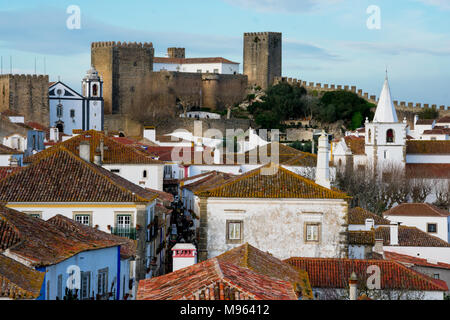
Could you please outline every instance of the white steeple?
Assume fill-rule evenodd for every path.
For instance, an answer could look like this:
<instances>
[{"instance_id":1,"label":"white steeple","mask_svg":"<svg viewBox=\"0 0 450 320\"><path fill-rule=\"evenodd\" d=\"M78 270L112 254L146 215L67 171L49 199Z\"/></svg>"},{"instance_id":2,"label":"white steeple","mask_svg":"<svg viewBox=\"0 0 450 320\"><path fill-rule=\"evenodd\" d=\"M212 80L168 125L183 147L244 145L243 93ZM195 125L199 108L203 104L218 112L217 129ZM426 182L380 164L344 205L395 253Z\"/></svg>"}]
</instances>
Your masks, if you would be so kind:
<instances>
[{"instance_id":1,"label":"white steeple","mask_svg":"<svg viewBox=\"0 0 450 320\"><path fill-rule=\"evenodd\" d=\"M381 92L380 97L373 121L373 122L394 123L398 122L396 111L394 105L392 101L388 80L387 73L386 76L382 91Z\"/></svg>"}]
</instances>

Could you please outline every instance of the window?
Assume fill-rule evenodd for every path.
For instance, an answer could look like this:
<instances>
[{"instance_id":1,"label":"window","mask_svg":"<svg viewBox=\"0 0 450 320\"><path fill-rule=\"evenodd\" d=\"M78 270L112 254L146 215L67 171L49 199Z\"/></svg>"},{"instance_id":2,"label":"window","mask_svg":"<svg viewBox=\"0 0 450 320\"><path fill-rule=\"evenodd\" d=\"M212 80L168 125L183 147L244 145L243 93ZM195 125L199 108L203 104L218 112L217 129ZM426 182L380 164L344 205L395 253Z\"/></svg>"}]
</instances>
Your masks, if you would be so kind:
<instances>
[{"instance_id":1,"label":"window","mask_svg":"<svg viewBox=\"0 0 450 320\"><path fill-rule=\"evenodd\" d=\"M114 173L119 174L120 173L120 169L111 169L110 171Z\"/></svg>"},{"instance_id":2,"label":"window","mask_svg":"<svg viewBox=\"0 0 450 320\"><path fill-rule=\"evenodd\" d=\"M212 71L216 74L220 73L219 72L219 69L215 69Z\"/></svg>"},{"instance_id":3,"label":"window","mask_svg":"<svg viewBox=\"0 0 450 320\"><path fill-rule=\"evenodd\" d=\"M70 116L71 118L75 118L75 111L76 110L72 109L70 111Z\"/></svg>"},{"instance_id":4,"label":"window","mask_svg":"<svg viewBox=\"0 0 450 320\"><path fill-rule=\"evenodd\" d=\"M319 242L320 240L320 223L306 223L305 226L305 242Z\"/></svg>"},{"instance_id":5,"label":"window","mask_svg":"<svg viewBox=\"0 0 450 320\"><path fill-rule=\"evenodd\" d=\"M389 129L388 131L387 129L386 136L386 142L389 143L393 143L394 141L394 133L393 129Z\"/></svg>"},{"instance_id":6,"label":"window","mask_svg":"<svg viewBox=\"0 0 450 320\"><path fill-rule=\"evenodd\" d=\"M98 270L97 285L97 293L102 296L106 295L108 287L108 268L106 268Z\"/></svg>"},{"instance_id":7,"label":"window","mask_svg":"<svg viewBox=\"0 0 450 320\"><path fill-rule=\"evenodd\" d=\"M440 275L439 274L435 274L433 275L434 279L440 279Z\"/></svg>"},{"instance_id":8,"label":"window","mask_svg":"<svg viewBox=\"0 0 450 320\"><path fill-rule=\"evenodd\" d=\"M197 73L202 73L202 70L201 69L197 69Z\"/></svg>"},{"instance_id":9,"label":"window","mask_svg":"<svg viewBox=\"0 0 450 320\"><path fill-rule=\"evenodd\" d=\"M427 223L427 232L430 233L437 233L437 224L433 223Z\"/></svg>"},{"instance_id":10,"label":"window","mask_svg":"<svg viewBox=\"0 0 450 320\"><path fill-rule=\"evenodd\" d=\"M94 97L98 96L98 86L97 84L93 84L92 89L92 94Z\"/></svg>"},{"instance_id":11,"label":"window","mask_svg":"<svg viewBox=\"0 0 450 320\"><path fill-rule=\"evenodd\" d=\"M62 274L61 274L59 275L58 276L58 280L57 278L58 283L57 292L57 299L61 300L63 299L62 288Z\"/></svg>"},{"instance_id":12,"label":"window","mask_svg":"<svg viewBox=\"0 0 450 320\"><path fill-rule=\"evenodd\" d=\"M25 213L31 217L38 218L42 219L42 212L36 212L30 211L32 212L26 212L25 210L24 214Z\"/></svg>"},{"instance_id":13,"label":"window","mask_svg":"<svg viewBox=\"0 0 450 320\"><path fill-rule=\"evenodd\" d=\"M430 141L431 140L437 140L436 137L431 137Z\"/></svg>"},{"instance_id":14,"label":"window","mask_svg":"<svg viewBox=\"0 0 450 320\"><path fill-rule=\"evenodd\" d=\"M80 299L83 300L89 299L90 295L90 272L82 272L81 275L81 282Z\"/></svg>"},{"instance_id":15,"label":"window","mask_svg":"<svg viewBox=\"0 0 450 320\"><path fill-rule=\"evenodd\" d=\"M91 226L91 215L89 214L76 214L74 215L75 219L73 219L77 222L87 226Z\"/></svg>"},{"instance_id":16,"label":"window","mask_svg":"<svg viewBox=\"0 0 450 320\"><path fill-rule=\"evenodd\" d=\"M143 170L143 176L142 174L143 178L147 178L147 170Z\"/></svg>"},{"instance_id":17,"label":"window","mask_svg":"<svg viewBox=\"0 0 450 320\"><path fill-rule=\"evenodd\" d=\"M129 229L131 225L131 215L117 215L117 217L116 224L118 228Z\"/></svg>"},{"instance_id":18,"label":"window","mask_svg":"<svg viewBox=\"0 0 450 320\"><path fill-rule=\"evenodd\" d=\"M57 106L57 117L59 118L63 117L63 106L60 102Z\"/></svg>"},{"instance_id":19,"label":"window","mask_svg":"<svg viewBox=\"0 0 450 320\"><path fill-rule=\"evenodd\" d=\"M243 238L243 221L239 220L235 220L231 221L232 220L227 220L226 224L227 230L226 229L227 235L226 239L228 244L239 244L242 242Z\"/></svg>"},{"instance_id":20,"label":"window","mask_svg":"<svg viewBox=\"0 0 450 320\"><path fill-rule=\"evenodd\" d=\"M387 159L388 157L388 151L384 151L384 159Z\"/></svg>"}]
</instances>

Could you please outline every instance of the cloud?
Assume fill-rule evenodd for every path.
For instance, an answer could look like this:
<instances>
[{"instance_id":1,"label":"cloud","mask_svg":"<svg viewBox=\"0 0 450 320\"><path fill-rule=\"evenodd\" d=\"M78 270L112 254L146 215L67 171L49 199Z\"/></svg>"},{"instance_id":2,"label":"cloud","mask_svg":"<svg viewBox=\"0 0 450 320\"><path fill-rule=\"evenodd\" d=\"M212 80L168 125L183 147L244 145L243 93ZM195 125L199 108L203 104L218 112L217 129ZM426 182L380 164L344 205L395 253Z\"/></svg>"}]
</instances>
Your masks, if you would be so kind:
<instances>
[{"instance_id":1,"label":"cloud","mask_svg":"<svg viewBox=\"0 0 450 320\"><path fill-rule=\"evenodd\" d=\"M343 45L358 49L386 55L403 55L405 56L411 54L422 54L436 56L450 56L450 48L442 48L422 47L404 44L392 43L383 43L361 42L347 42Z\"/></svg>"},{"instance_id":2,"label":"cloud","mask_svg":"<svg viewBox=\"0 0 450 320\"><path fill-rule=\"evenodd\" d=\"M291 39L283 39L283 49L285 53L284 55L287 59L302 58L324 60L342 60L342 58L338 55L330 52L326 49L314 44L311 44Z\"/></svg>"},{"instance_id":3,"label":"cloud","mask_svg":"<svg viewBox=\"0 0 450 320\"><path fill-rule=\"evenodd\" d=\"M446 10L450 10L450 0L415 0L421 2L427 5L436 6L442 9Z\"/></svg>"},{"instance_id":4,"label":"cloud","mask_svg":"<svg viewBox=\"0 0 450 320\"><path fill-rule=\"evenodd\" d=\"M311 10L325 7L343 1L341 0L222 0L232 5L261 12L280 13L298 13L311 11Z\"/></svg>"}]
</instances>

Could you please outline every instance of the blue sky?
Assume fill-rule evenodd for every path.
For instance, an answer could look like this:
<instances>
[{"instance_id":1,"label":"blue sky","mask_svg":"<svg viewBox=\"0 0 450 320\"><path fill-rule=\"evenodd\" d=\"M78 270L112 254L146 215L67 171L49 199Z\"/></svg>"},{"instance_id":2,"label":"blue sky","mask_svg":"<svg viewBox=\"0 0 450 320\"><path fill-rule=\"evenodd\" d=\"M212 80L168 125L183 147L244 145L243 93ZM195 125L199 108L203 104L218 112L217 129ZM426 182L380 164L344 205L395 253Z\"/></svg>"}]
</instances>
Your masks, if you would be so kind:
<instances>
[{"instance_id":1,"label":"blue sky","mask_svg":"<svg viewBox=\"0 0 450 320\"><path fill-rule=\"evenodd\" d=\"M314 82L355 85L371 94L379 95L383 83L386 65L388 67L392 93L396 100L426 103L450 106L450 6L450 0L216 0L130 0L124 1L108 0L39 0L24 0L20 1L0 0L0 55L3 61L3 73L10 72L10 56L12 56L14 73L34 73L34 63L37 58L37 73L44 73L44 56L46 63L46 70L52 80L60 79L79 91L81 79L90 66L90 42L95 41L122 41L153 42L157 56L163 56L169 46L185 47L187 57L221 56L241 63L242 70L243 32L275 31L283 33L283 75ZM70 30L65 26L69 15L66 10L69 5L77 5L81 10L81 30ZM377 5L381 11L381 30L369 30L366 25L369 15L365 12L370 5Z\"/></svg>"}]
</instances>

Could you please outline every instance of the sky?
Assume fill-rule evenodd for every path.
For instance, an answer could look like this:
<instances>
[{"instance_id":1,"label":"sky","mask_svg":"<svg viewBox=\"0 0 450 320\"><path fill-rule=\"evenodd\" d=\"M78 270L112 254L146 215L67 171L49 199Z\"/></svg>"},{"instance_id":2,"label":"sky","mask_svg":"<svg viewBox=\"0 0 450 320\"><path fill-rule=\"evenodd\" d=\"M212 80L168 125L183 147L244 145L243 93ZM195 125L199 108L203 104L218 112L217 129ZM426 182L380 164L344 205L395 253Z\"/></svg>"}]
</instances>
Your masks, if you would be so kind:
<instances>
[{"instance_id":1,"label":"sky","mask_svg":"<svg viewBox=\"0 0 450 320\"><path fill-rule=\"evenodd\" d=\"M283 43L282 76L314 82L355 86L371 94L379 96L387 67L393 100L425 103L450 106L450 0L221 0L129 0L125 1L109 0L24 0L20 1L0 0L0 54L3 73L35 73L49 73L50 81L61 80L76 90L80 90L81 80L90 66L90 43L96 41L121 41L152 42L157 56L164 56L168 47L185 47L187 57L222 57L241 63L241 72L243 60L243 34L247 32L282 31ZM70 6L77 6L80 11L80 28L68 28L67 21L73 22L72 11L66 12Z\"/></svg>"}]
</instances>

